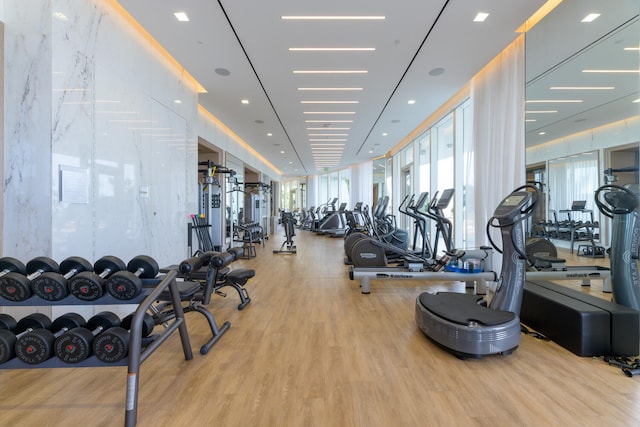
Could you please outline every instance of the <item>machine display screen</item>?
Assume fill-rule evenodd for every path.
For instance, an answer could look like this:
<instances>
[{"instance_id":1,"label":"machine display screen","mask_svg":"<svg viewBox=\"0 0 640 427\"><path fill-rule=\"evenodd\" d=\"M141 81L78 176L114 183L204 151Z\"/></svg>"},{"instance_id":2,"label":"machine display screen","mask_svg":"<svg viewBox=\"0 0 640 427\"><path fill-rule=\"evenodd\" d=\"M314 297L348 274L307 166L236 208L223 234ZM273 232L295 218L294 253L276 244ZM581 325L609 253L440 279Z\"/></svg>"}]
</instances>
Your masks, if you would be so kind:
<instances>
[{"instance_id":1,"label":"machine display screen","mask_svg":"<svg viewBox=\"0 0 640 427\"><path fill-rule=\"evenodd\" d=\"M511 196L506 198L503 202L503 206L515 206L519 205L526 196L522 195L518 195L516 196Z\"/></svg>"}]
</instances>

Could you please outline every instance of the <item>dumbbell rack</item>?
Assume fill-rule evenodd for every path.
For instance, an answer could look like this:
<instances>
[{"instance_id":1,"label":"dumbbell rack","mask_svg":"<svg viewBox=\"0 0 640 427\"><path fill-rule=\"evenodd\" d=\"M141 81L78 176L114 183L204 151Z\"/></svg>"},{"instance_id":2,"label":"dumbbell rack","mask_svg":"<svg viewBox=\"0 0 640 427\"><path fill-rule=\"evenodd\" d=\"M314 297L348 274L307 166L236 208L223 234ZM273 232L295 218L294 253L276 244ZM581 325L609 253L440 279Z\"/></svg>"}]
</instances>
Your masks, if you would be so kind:
<instances>
[{"instance_id":1,"label":"dumbbell rack","mask_svg":"<svg viewBox=\"0 0 640 427\"><path fill-rule=\"evenodd\" d=\"M50 306L136 304L138 305L132 320L130 331L129 356L117 363L105 363L92 356L77 364L67 364L54 357L38 365L29 365L15 358L0 365L0 369L66 368L89 367L128 366L126 389L125 414L125 427L132 427L136 425L140 366L172 333L178 329L185 359L190 361L193 357L176 279L177 274L176 270L170 270L165 275L155 279L143 279L143 292L133 300L119 300L107 294L96 301L83 301L71 296L65 298L59 301L46 301L34 296L25 301L17 302L8 301L0 298L0 306ZM169 290L176 316L156 338L143 348L142 329L144 315L151 305L159 299L161 293L167 289Z\"/></svg>"}]
</instances>

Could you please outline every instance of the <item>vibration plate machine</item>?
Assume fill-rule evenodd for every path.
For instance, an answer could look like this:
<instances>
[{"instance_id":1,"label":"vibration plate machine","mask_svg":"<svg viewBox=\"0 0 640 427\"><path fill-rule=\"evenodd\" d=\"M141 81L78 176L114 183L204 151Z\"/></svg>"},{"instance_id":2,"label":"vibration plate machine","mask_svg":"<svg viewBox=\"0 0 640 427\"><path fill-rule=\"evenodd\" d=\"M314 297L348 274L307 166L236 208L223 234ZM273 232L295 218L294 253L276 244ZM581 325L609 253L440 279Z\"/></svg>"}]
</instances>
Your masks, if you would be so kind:
<instances>
[{"instance_id":1,"label":"vibration plate machine","mask_svg":"<svg viewBox=\"0 0 640 427\"><path fill-rule=\"evenodd\" d=\"M595 193L595 202L601 213L612 219L611 252L610 256L611 270L611 279L613 290L613 301L624 306L640 311L640 287L638 263L640 256L640 190L636 183L634 191L630 187L623 187L609 184L599 187Z\"/></svg>"},{"instance_id":2,"label":"vibration plate machine","mask_svg":"<svg viewBox=\"0 0 640 427\"><path fill-rule=\"evenodd\" d=\"M425 335L460 358L479 357L492 354L509 354L517 348L520 342L520 321L519 316L525 279L526 262L524 229L523 222L532 215L540 194L534 185L526 185L517 188L499 203L486 227L489 240L493 247L503 254L501 273L497 283L496 291L488 306L484 305L483 296L451 292L423 293L416 298L416 322ZM502 236L503 250L498 249L492 240L489 232L491 227L499 228Z\"/></svg>"}]
</instances>

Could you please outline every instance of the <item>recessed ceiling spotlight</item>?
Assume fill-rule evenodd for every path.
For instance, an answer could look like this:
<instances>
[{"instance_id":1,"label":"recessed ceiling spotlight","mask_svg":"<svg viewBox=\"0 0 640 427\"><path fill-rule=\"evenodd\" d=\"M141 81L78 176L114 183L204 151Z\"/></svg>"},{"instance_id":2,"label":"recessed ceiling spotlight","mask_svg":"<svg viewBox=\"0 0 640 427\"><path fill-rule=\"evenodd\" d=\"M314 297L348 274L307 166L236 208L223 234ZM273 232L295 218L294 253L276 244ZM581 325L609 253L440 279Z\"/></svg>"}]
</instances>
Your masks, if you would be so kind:
<instances>
[{"instance_id":1,"label":"recessed ceiling spotlight","mask_svg":"<svg viewBox=\"0 0 640 427\"><path fill-rule=\"evenodd\" d=\"M221 76L228 76L230 75L230 71L228 69L222 68L217 68L213 71L215 71L215 73Z\"/></svg>"},{"instance_id":2,"label":"recessed ceiling spotlight","mask_svg":"<svg viewBox=\"0 0 640 427\"><path fill-rule=\"evenodd\" d=\"M542 135L541 136L546 134L546 132L542 131L538 133L538 135Z\"/></svg>"},{"instance_id":3,"label":"recessed ceiling spotlight","mask_svg":"<svg viewBox=\"0 0 640 427\"><path fill-rule=\"evenodd\" d=\"M285 152L286 151L282 150L281 149L280 154L285 154Z\"/></svg>"},{"instance_id":4,"label":"recessed ceiling spotlight","mask_svg":"<svg viewBox=\"0 0 640 427\"><path fill-rule=\"evenodd\" d=\"M267 137L268 136L270 137L274 135L271 133L267 133Z\"/></svg>"},{"instance_id":5,"label":"recessed ceiling spotlight","mask_svg":"<svg viewBox=\"0 0 640 427\"><path fill-rule=\"evenodd\" d=\"M383 131L382 136L388 136L388 133L384 132Z\"/></svg>"},{"instance_id":6,"label":"recessed ceiling spotlight","mask_svg":"<svg viewBox=\"0 0 640 427\"><path fill-rule=\"evenodd\" d=\"M409 101L408 99L408 104L411 105L415 104L416 102L415 100L411 99Z\"/></svg>"},{"instance_id":7,"label":"recessed ceiling spotlight","mask_svg":"<svg viewBox=\"0 0 640 427\"><path fill-rule=\"evenodd\" d=\"M438 68L433 68L433 69L429 71L429 75L433 76L437 76L443 74L445 70L445 69L441 67L436 67Z\"/></svg>"},{"instance_id":8,"label":"recessed ceiling spotlight","mask_svg":"<svg viewBox=\"0 0 640 427\"><path fill-rule=\"evenodd\" d=\"M242 102L240 103L247 105L245 104L249 104L249 100L245 99L244 99L240 101Z\"/></svg>"},{"instance_id":9,"label":"recessed ceiling spotlight","mask_svg":"<svg viewBox=\"0 0 640 427\"><path fill-rule=\"evenodd\" d=\"M368 152L369 154L373 154L373 150L369 150Z\"/></svg>"},{"instance_id":10,"label":"recessed ceiling spotlight","mask_svg":"<svg viewBox=\"0 0 640 427\"><path fill-rule=\"evenodd\" d=\"M178 99L175 99L173 102L176 104L182 104L182 101Z\"/></svg>"},{"instance_id":11,"label":"recessed ceiling spotlight","mask_svg":"<svg viewBox=\"0 0 640 427\"><path fill-rule=\"evenodd\" d=\"M258 119L254 121L256 124L264 124L264 120Z\"/></svg>"},{"instance_id":12,"label":"recessed ceiling spotlight","mask_svg":"<svg viewBox=\"0 0 640 427\"><path fill-rule=\"evenodd\" d=\"M589 23L592 22L600 16L600 14L598 13L590 13L581 20L581 22L585 23Z\"/></svg>"},{"instance_id":13,"label":"recessed ceiling spotlight","mask_svg":"<svg viewBox=\"0 0 640 427\"><path fill-rule=\"evenodd\" d=\"M56 19L63 21L67 21L69 20L67 16L60 12L54 12L53 15Z\"/></svg>"},{"instance_id":14,"label":"recessed ceiling spotlight","mask_svg":"<svg viewBox=\"0 0 640 427\"><path fill-rule=\"evenodd\" d=\"M185 12L175 12L174 15L178 21L183 22L187 22L190 20Z\"/></svg>"},{"instance_id":15,"label":"recessed ceiling spotlight","mask_svg":"<svg viewBox=\"0 0 640 427\"><path fill-rule=\"evenodd\" d=\"M487 18L489 15L489 13L481 12L480 12L474 17L473 22L484 22Z\"/></svg>"}]
</instances>

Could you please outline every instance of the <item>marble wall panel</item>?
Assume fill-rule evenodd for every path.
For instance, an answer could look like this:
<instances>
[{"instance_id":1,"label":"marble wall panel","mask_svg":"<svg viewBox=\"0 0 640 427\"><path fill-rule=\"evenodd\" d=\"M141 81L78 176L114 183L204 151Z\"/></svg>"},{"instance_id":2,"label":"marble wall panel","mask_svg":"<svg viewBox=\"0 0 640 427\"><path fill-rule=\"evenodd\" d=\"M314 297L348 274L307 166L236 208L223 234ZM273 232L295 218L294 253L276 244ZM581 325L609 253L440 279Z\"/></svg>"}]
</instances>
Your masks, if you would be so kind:
<instances>
[{"instance_id":1,"label":"marble wall panel","mask_svg":"<svg viewBox=\"0 0 640 427\"><path fill-rule=\"evenodd\" d=\"M4 255L25 259L40 255L51 254L51 146L51 39L51 9L47 3L33 8L24 1L4 1L3 17L5 26L4 43L4 119L3 194L4 198L2 251Z\"/></svg>"}]
</instances>

